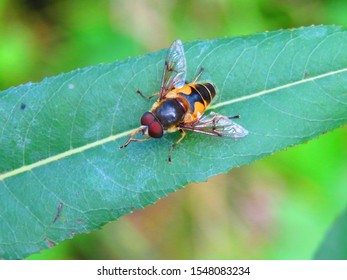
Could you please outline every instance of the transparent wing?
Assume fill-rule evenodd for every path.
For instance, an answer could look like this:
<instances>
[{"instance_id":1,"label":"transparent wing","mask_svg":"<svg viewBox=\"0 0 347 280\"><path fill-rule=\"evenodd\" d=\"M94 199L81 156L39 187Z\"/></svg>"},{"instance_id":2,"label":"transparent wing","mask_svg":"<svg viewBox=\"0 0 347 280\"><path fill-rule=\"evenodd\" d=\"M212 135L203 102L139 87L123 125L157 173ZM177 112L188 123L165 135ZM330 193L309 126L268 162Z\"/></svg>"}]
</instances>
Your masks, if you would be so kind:
<instances>
[{"instance_id":1,"label":"transparent wing","mask_svg":"<svg viewBox=\"0 0 347 280\"><path fill-rule=\"evenodd\" d=\"M200 119L195 122L191 124L182 124L181 128L183 129L216 136L234 138L240 138L245 137L249 132L244 128L230 119L235 117L229 117L218 114L212 111L209 115L203 115Z\"/></svg>"},{"instance_id":2,"label":"transparent wing","mask_svg":"<svg viewBox=\"0 0 347 280\"><path fill-rule=\"evenodd\" d=\"M165 98L166 93L175 88L180 88L184 86L186 77L186 61L185 57L184 50L181 40L175 40L172 44L168 50L164 68L161 87L160 92L160 100Z\"/></svg>"}]
</instances>

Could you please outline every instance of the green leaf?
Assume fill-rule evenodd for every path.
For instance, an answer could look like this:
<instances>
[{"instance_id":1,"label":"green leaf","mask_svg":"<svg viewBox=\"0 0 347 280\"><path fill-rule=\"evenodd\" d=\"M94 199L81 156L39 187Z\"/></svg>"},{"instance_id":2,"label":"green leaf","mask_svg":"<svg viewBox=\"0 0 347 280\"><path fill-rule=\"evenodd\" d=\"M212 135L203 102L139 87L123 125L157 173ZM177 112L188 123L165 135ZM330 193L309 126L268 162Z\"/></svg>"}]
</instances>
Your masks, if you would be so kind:
<instances>
[{"instance_id":1,"label":"green leaf","mask_svg":"<svg viewBox=\"0 0 347 280\"><path fill-rule=\"evenodd\" d=\"M314 259L327 260L347 260L347 245L346 241L347 231L347 208L341 215L334 223L331 228L328 232L320 247L315 254Z\"/></svg>"},{"instance_id":2,"label":"green leaf","mask_svg":"<svg viewBox=\"0 0 347 280\"><path fill-rule=\"evenodd\" d=\"M162 138L141 143L132 143L124 150L117 149L125 142L125 136L138 126L141 115L150 108L153 102L142 98L135 93L138 88L148 96L159 89L166 50L110 64L93 66L46 79L39 83L30 83L3 91L0 95L0 256L4 258L20 258L41 250L79 233L88 232L135 209L142 208L193 181L203 181L211 176L229 171L231 168L247 164L290 146L301 143L342 125L347 122L347 31L333 26L320 26L256 34L251 36L191 42L185 45L188 68L188 79L191 80L202 65L206 70L199 81L210 80L216 85L218 92L211 109L225 115L241 114L242 119L236 121L249 131L249 135L243 139L232 140L191 133L173 150L173 164L167 164L167 157L170 146L180 136L175 133L166 135Z\"/></svg>"}]
</instances>

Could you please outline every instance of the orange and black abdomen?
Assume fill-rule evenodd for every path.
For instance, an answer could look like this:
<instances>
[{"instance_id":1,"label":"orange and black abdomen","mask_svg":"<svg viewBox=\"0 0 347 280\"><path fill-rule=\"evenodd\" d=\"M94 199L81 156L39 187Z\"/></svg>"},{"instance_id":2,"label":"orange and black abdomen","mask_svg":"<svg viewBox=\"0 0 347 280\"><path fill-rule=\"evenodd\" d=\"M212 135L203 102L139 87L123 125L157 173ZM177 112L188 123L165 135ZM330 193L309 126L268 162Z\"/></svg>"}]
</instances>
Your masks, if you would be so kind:
<instances>
[{"instance_id":1,"label":"orange and black abdomen","mask_svg":"<svg viewBox=\"0 0 347 280\"><path fill-rule=\"evenodd\" d=\"M191 91L186 93L185 91L179 92L178 91L178 95L182 97L186 100L189 105L189 112L192 116L192 121L196 120L197 118L203 114L208 105L209 105L216 94L216 90L213 84L209 83L199 83L195 84L190 84L184 87L190 87Z\"/></svg>"}]
</instances>

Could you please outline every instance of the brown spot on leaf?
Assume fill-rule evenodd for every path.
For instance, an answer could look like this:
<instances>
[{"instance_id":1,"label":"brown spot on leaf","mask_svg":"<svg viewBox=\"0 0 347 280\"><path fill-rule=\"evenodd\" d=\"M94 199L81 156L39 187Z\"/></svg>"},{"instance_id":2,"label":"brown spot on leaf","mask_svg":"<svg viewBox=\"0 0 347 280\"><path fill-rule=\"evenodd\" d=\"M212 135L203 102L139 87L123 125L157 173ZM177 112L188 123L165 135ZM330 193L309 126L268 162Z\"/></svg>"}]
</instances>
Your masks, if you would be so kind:
<instances>
[{"instance_id":1,"label":"brown spot on leaf","mask_svg":"<svg viewBox=\"0 0 347 280\"><path fill-rule=\"evenodd\" d=\"M63 206L63 204L61 201L58 206L56 215L53 221L53 224L58 220L61 214Z\"/></svg>"}]
</instances>

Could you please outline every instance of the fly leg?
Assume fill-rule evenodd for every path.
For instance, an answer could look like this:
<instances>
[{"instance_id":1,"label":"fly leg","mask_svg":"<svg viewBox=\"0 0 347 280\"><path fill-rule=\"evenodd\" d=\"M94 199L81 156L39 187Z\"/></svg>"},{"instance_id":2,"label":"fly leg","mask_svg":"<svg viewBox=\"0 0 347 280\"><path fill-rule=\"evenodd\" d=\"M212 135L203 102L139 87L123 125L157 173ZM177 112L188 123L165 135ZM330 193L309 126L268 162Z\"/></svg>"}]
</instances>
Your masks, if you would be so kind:
<instances>
[{"instance_id":1,"label":"fly leg","mask_svg":"<svg viewBox=\"0 0 347 280\"><path fill-rule=\"evenodd\" d=\"M174 143L172 145L170 149L170 151L168 157L168 163L171 163L172 162L171 159L172 152L174 148L178 143L182 141L186 134L184 131L185 130L179 129L179 131L181 134L181 136L179 140L178 140Z\"/></svg>"},{"instance_id":2,"label":"fly leg","mask_svg":"<svg viewBox=\"0 0 347 280\"><path fill-rule=\"evenodd\" d=\"M136 130L133 132L132 133L128 139L120 148L121 149L125 148L126 147L131 143L129 142L142 142L150 139L150 136L145 137L147 138L138 139L134 138L135 135L141 132L142 132L142 134L144 133L144 129L145 128L141 127L140 128Z\"/></svg>"},{"instance_id":3,"label":"fly leg","mask_svg":"<svg viewBox=\"0 0 347 280\"><path fill-rule=\"evenodd\" d=\"M140 90L138 90L135 92L141 96L146 99L150 99L154 97L155 96L159 95L159 93L155 93L149 96L148 97L143 94Z\"/></svg>"},{"instance_id":4,"label":"fly leg","mask_svg":"<svg viewBox=\"0 0 347 280\"><path fill-rule=\"evenodd\" d=\"M185 84L191 84L196 83L199 78L203 72L204 70L204 69L202 66L192 82L190 83L187 81L185 81Z\"/></svg>"},{"instance_id":5,"label":"fly leg","mask_svg":"<svg viewBox=\"0 0 347 280\"><path fill-rule=\"evenodd\" d=\"M240 119L240 115L237 115L233 116L229 116L226 118L231 119Z\"/></svg>"},{"instance_id":6,"label":"fly leg","mask_svg":"<svg viewBox=\"0 0 347 280\"><path fill-rule=\"evenodd\" d=\"M204 70L204 69L202 66L196 76L192 82L192 84L196 83L199 78L203 72Z\"/></svg>"}]
</instances>

